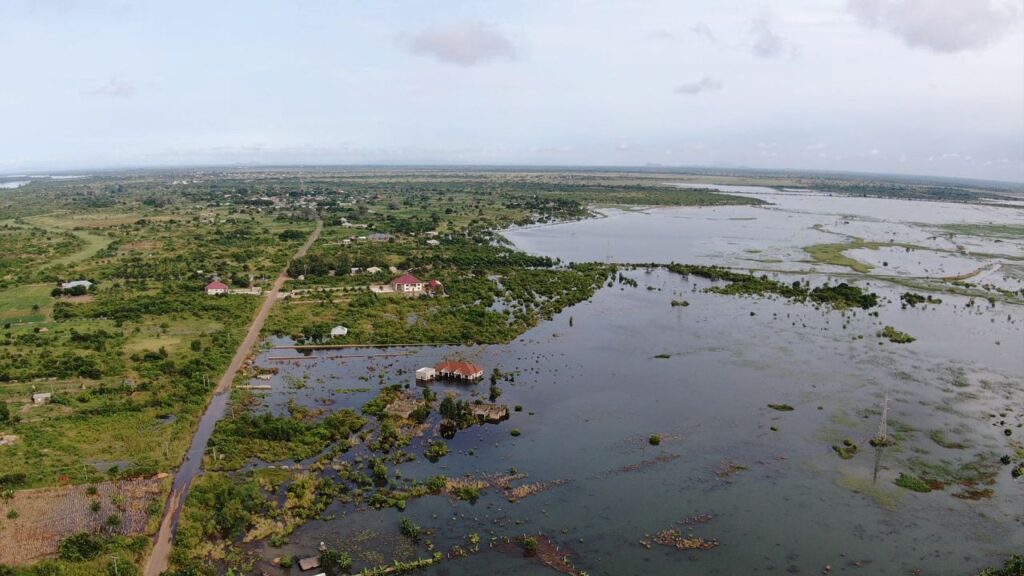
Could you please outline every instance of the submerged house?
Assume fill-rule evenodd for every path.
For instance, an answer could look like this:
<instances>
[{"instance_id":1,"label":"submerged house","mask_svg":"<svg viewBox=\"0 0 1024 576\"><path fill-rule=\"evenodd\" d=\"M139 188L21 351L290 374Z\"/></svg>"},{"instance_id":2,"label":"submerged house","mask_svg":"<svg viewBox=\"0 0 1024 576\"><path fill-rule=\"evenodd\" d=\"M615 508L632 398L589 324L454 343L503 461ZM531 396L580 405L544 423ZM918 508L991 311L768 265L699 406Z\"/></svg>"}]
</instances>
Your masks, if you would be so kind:
<instances>
[{"instance_id":1,"label":"submerged house","mask_svg":"<svg viewBox=\"0 0 1024 576\"><path fill-rule=\"evenodd\" d=\"M416 380L418 381L425 382L430 381L435 379L437 374L435 369L430 367L423 367L416 370Z\"/></svg>"},{"instance_id":2,"label":"submerged house","mask_svg":"<svg viewBox=\"0 0 1024 576\"><path fill-rule=\"evenodd\" d=\"M467 361L447 360L435 365L436 377L460 380L474 381L482 379L484 375L483 368Z\"/></svg>"}]
</instances>

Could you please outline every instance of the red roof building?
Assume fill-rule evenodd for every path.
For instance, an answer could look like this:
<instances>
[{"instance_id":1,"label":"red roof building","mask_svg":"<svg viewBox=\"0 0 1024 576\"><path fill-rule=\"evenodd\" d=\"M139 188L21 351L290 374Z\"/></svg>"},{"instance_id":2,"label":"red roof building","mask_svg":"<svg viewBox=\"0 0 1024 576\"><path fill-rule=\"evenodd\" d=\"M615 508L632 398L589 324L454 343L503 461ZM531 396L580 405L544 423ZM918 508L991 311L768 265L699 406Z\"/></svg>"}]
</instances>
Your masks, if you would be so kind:
<instances>
[{"instance_id":1,"label":"red roof building","mask_svg":"<svg viewBox=\"0 0 1024 576\"><path fill-rule=\"evenodd\" d=\"M205 287L206 294L210 295L227 294L230 290L229 286L219 281L214 281L210 283Z\"/></svg>"},{"instance_id":2,"label":"red roof building","mask_svg":"<svg viewBox=\"0 0 1024 576\"><path fill-rule=\"evenodd\" d=\"M446 360L435 366L435 370L438 376L444 378L450 378L468 380L478 380L484 377L484 369L468 361Z\"/></svg>"},{"instance_id":3,"label":"red roof building","mask_svg":"<svg viewBox=\"0 0 1024 576\"><path fill-rule=\"evenodd\" d=\"M396 292L422 292L424 288L424 284L423 281L410 274L404 274L392 280L391 285Z\"/></svg>"}]
</instances>

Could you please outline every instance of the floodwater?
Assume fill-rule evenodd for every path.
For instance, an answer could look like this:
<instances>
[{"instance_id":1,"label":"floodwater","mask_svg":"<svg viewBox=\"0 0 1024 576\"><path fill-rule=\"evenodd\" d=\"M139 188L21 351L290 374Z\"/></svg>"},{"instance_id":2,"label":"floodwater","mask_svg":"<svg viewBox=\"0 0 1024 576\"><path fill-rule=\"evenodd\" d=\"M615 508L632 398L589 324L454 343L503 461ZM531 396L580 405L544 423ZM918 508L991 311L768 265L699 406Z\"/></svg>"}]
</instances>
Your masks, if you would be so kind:
<instances>
[{"instance_id":1,"label":"floodwater","mask_svg":"<svg viewBox=\"0 0 1024 576\"><path fill-rule=\"evenodd\" d=\"M516 375L514 383L502 383L501 403L524 407L506 422L462 430L449 443L452 453L433 464L422 458L389 468L405 478L499 474L513 469L529 475L525 482L566 482L512 504L492 488L474 504L433 495L408 502L407 511L355 509L335 502L321 519L300 527L282 548L251 544L264 559L258 569L279 575L268 560L283 554L313 556L320 541L351 552L357 568L430 555L424 543L414 546L398 534L399 519L406 516L431 533L426 537L439 551L466 545L469 533L482 536L481 553L443 562L425 575L554 574L538 561L489 547L490 539L542 533L566 550L575 565L591 574L706 575L820 573L829 565L833 574L971 574L1024 549L1024 479L1015 482L998 459L1024 436L1024 308L943 294L941 303L902 308L899 287L871 278L869 288L884 298L877 318L864 311L842 313L777 299L723 296L702 292L709 282L659 271L626 271L640 286L613 285L505 346L390 349L408 355L367 357L382 350L317 351L318 360L274 362L283 350L265 351L256 363L281 368L264 399L264 409L283 414L289 401L320 408L360 407L386 383L412 384L413 370L453 355ZM884 227L884 214L904 216L889 231L896 236L918 234L920 223L985 222L1018 218L981 207L898 202L888 210L868 202L778 194L769 208L742 207L614 212L604 219L513 231L507 235L523 249L568 260L667 261L740 265L752 257L777 258L789 270L810 270L798 248L809 243L837 241L813 224L842 228L860 222ZM961 486L920 494L893 485L894 478L921 462L955 467L973 461L993 472L988 499L960 499ZM672 528L719 543L711 550L679 550L649 542L656 532ZM870 447L887 396L889 429L900 439L896 446L880 450ZM895 251L884 254L895 271L947 265ZM874 336L886 324L918 337L912 344L894 344ZM442 392L487 396L487 382L474 385L431 384ZM779 274L779 279L824 283L829 271ZM831 447L848 438L861 448L853 458L843 461ZM435 432L429 432L405 449L417 455ZM684 523L700 513L714 517L703 524ZM793 405L789 413L768 408L772 403ZM368 454L360 445L342 459ZM646 442L653 433L663 437L659 447ZM672 307L672 300L687 300L689 307Z\"/></svg>"}]
</instances>

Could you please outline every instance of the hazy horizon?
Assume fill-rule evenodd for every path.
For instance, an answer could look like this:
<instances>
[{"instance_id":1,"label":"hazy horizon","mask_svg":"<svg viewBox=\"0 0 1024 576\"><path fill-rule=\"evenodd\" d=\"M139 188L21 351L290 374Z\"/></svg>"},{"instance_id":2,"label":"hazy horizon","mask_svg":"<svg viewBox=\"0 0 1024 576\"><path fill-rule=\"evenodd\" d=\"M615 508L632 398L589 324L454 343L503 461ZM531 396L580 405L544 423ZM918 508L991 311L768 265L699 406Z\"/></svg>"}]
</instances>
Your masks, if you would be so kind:
<instances>
[{"instance_id":1,"label":"hazy horizon","mask_svg":"<svg viewBox=\"0 0 1024 576\"><path fill-rule=\"evenodd\" d=\"M0 46L7 54L0 106L6 112L0 152L0 174L149 168L315 166L548 166L735 169L848 172L1024 182L1024 3L1014 0L840 0L821 2L661 2L587 1L561 4L473 2L426 7L395 2L360 4L339 1L180 3L60 0L36 2L16 0L0 5L5 31Z\"/></svg>"}]
</instances>

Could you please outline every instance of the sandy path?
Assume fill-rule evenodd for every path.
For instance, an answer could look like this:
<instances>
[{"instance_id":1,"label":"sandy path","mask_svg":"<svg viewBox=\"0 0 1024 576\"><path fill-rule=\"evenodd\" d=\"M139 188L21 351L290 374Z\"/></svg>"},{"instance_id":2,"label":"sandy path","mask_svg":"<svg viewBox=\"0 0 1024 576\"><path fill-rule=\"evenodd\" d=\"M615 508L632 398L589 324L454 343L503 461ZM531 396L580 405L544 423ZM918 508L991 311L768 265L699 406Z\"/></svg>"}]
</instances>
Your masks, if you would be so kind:
<instances>
[{"instance_id":1,"label":"sandy path","mask_svg":"<svg viewBox=\"0 0 1024 576\"><path fill-rule=\"evenodd\" d=\"M144 570L144 576L158 576L167 570L169 558L179 515L186 499L192 480L198 472L213 426L223 413L234 378L258 340L263 326L271 309L278 299L280 291L288 277L286 267L275 280L262 305L249 327L246 336L238 348L231 362L215 388L213 399L202 417L185 460L179 470L170 494L153 548ZM296 253L294 258L303 257L319 236L323 227L322 221L318 220L315 229Z\"/></svg>"}]
</instances>

